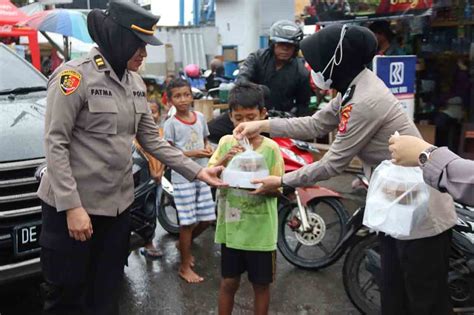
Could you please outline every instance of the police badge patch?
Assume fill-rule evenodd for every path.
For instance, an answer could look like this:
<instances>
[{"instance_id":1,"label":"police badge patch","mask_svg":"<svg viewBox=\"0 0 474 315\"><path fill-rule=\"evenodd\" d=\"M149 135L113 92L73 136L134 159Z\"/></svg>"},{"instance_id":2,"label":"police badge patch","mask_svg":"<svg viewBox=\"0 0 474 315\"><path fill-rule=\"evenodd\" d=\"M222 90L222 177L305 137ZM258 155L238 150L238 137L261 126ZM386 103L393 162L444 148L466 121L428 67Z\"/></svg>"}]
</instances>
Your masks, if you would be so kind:
<instances>
[{"instance_id":1,"label":"police badge patch","mask_svg":"<svg viewBox=\"0 0 474 315\"><path fill-rule=\"evenodd\" d=\"M81 81L81 75L77 72L73 70L65 70L60 73L60 80L59 82L62 93L67 96L68 95L72 94L79 86Z\"/></svg>"},{"instance_id":2,"label":"police badge patch","mask_svg":"<svg viewBox=\"0 0 474 315\"><path fill-rule=\"evenodd\" d=\"M352 105L353 104L345 106L341 111L340 116L340 122L338 128L339 133L343 134L346 133L347 129L347 125L349 120L352 109Z\"/></svg>"}]
</instances>

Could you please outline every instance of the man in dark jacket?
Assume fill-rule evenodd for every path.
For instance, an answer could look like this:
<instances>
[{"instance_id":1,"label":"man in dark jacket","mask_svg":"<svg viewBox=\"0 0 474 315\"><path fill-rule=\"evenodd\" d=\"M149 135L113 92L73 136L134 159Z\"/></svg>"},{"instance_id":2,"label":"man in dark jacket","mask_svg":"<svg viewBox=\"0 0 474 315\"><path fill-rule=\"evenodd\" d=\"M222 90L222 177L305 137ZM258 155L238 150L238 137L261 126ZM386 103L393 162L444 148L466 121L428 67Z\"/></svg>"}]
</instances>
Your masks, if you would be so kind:
<instances>
[{"instance_id":1,"label":"man in dark jacket","mask_svg":"<svg viewBox=\"0 0 474 315\"><path fill-rule=\"evenodd\" d=\"M310 96L311 94L309 80L309 73L304 66L304 61L297 57L299 49L299 43L303 36L302 30L294 22L283 20L273 24L270 30L270 47L266 49L262 49L250 54L240 69L237 83L248 81L258 84L267 86L271 92L268 104L266 104L267 109L273 109L282 111L291 112L299 116L303 116L307 113Z\"/></svg>"}]
</instances>

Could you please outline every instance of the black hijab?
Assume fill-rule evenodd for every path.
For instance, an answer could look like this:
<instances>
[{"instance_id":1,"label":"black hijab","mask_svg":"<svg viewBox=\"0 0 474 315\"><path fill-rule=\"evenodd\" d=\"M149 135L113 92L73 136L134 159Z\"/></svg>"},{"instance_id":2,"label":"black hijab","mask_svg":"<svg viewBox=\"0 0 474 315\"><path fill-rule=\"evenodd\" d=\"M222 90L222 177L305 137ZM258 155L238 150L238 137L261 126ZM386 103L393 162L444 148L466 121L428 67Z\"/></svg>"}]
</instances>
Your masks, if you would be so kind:
<instances>
[{"instance_id":1,"label":"black hijab","mask_svg":"<svg viewBox=\"0 0 474 315\"><path fill-rule=\"evenodd\" d=\"M119 79L121 79L127 67L127 62L135 53L140 46L145 45L146 44L131 31L121 26L105 13L98 9L94 9L88 14L87 19L88 30L91 37L97 44L101 53L102 53L113 69Z\"/></svg>"},{"instance_id":2,"label":"black hijab","mask_svg":"<svg viewBox=\"0 0 474 315\"><path fill-rule=\"evenodd\" d=\"M344 94L351 82L361 71L365 69L366 65L371 62L377 51L377 41L375 35L366 27L349 25L342 43L343 55L342 62L338 65L334 65L332 76L332 83L331 87ZM326 66L334 54L337 45L339 41L342 28L342 24L335 24L326 27L305 39L301 43L301 50L307 62L315 72L322 71ZM330 73L330 65L323 74L326 81L329 77Z\"/></svg>"}]
</instances>

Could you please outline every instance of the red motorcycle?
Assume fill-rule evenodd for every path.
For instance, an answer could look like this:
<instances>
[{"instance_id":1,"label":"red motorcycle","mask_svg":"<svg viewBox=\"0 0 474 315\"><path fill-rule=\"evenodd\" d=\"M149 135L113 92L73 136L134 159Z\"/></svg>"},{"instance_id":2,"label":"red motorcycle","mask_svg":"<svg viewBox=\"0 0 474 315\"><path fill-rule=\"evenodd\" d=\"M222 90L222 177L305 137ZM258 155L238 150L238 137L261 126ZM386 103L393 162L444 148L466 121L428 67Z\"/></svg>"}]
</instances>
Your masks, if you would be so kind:
<instances>
[{"instance_id":1,"label":"red motorcycle","mask_svg":"<svg viewBox=\"0 0 474 315\"><path fill-rule=\"evenodd\" d=\"M339 193L325 187L317 185L298 188L285 187L282 195L279 199L279 227L278 248L287 261L298 267L315 270L326 266L331 263L329 254L335 250L337 245L343 238L346 233L346 225L350 216L341 202L342 197ZM272 138L275 142L279 144L285 166L285 173L294 171L304 166L314 162L314 154L319 152L313 143L286 138ZM293 114L269 109L268 114L269 119L278 118L293 118Z\"/></svg>"},{"instance_id":2,"label":"red motorcycle","mask_svg":"<svg viewBox=\"0 0 474 315\"><path fill-rule=\"evenodd\" d=\"M312 186L293 189L289 187L285 187L282 195L279 199L279 229L278 248L287 261L298 267L309 269L320 269L330 263L328 256L342 239L346 232L346 225L349 215L340 200L342 196L338 193L322 186L316 185ZM279 144L285 165L285 173L293 171L314 162L313 154L319 152L313 144L288 138L272 138Z\"/></svg>"}]
</instances>

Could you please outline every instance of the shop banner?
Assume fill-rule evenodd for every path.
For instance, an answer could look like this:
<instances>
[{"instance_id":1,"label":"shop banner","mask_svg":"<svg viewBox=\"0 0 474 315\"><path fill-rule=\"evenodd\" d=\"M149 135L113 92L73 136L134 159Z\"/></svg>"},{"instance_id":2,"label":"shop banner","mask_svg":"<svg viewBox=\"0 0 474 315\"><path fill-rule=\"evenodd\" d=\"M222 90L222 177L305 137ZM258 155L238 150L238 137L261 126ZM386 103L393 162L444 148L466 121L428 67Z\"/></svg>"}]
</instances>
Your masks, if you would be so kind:
<instances>
[{"instance_id":1,"label":"shop banner","mask_svg":"<svg viewBox=\"0 0 474 315\"><path fill-rule=\"evenodd\" d=\"M373 61L373 70L377 75L400 101L402 106L405 110L411 119L414 119L414 105L416 77L416 64L417 58L413 55L407 55L405 56L376 56Z\"/></svg>"},{"instance_id":2,"label":"shop banner","mask_svg":"<svg viewBox=\"0 0 474 315\"><path fill-rule=\"evenodd\" d=\"M433 0L313 0L307 2L301 15L306 16L305 23L307 25L329 22L375 19L382 18L392 18L404 16L424 15L431 14L431 9L433 4Z\"/></svg>"}]
</instances>

